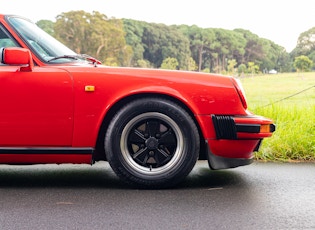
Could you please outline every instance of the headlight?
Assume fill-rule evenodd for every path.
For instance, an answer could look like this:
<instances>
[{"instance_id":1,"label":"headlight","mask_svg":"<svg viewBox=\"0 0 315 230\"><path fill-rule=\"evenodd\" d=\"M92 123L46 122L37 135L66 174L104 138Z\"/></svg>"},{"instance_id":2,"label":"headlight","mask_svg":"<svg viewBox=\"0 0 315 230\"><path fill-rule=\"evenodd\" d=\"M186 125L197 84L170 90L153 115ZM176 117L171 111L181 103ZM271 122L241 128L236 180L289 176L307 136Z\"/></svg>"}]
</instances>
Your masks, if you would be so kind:
<instances>
[{"instance_id":1,"label":"headlight","mask_svg":"<svg viewBox=\"0 0 315 230\"><path fill-rule=\"evenodd\" d=\"M240 80L238 79L234 79L236 78L231 77L231 79L237 91L239 96L244 108L247 109L247 103L246 99L245 92L242 85Z\"/></svg>"}]
</instances>

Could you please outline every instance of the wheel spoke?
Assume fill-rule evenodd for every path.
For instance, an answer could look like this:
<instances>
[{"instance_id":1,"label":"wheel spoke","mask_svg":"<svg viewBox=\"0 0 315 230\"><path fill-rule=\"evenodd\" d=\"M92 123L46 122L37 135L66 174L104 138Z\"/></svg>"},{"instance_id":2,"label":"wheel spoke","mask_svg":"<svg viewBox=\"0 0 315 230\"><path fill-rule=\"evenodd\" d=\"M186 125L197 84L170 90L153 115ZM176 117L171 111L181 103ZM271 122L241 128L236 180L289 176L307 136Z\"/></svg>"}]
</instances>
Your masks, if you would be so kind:
<instances>
[{"instance_id":1,"label":"wheel spoke","mask_svg":"<svg viewBox=\"0 0 315 230\"><path fill-rule=\"evenodd\" d=\"M146 133L147 133L152 137L153 137L157 134L161 132L159 131L160 123L156 121L150 120L151 121L147 121L146 129Z\"/></svg>"},{"instance_id":2,"label":"wheel spoke","mask_svg":"<svg viewBox=\"0 0 315 230\"><path fill-rule=\"evenodd\" d=\"M156 163L155 165L154 163L154 167L160 167L168 162L172 157L173 156L166 154L168 153L161 149L158 149L155 153L154 159Z\"/></svg>"},{"instance_id":3,"label":"wheel spoke","mask_svg":"<svg viewBox=\"0 0 315 230\"><path fill-rule=\"evenodd\" d=\"M177 144L176 138L173 132L171 131L173 130L168 130L168 131L162 134L160 140L159 138L159 143L165 145L176 145L176 142Z\"/></svg>"},{"instance_id":4,"label":"wheel spoke","mask_svg":"<svg viewBox=\"0 0 315 230\"><path fill-rule=\"evenodd\" d=\"M131 156L135 159L139 157L139 156L143 154L144 155L148 154L146 153L147 149L148 148L142 148L144 149L140 149Z\"/></svg>"},{"instance_id":5,"label":"wheel spoke","mask_svg":"<svg viewBox=\"0 0 315 230\"><path fill-rule=\"evenodd\" d=\"M134 129L134 133L133 131L129 137L129 142L132 143L143 143L146 139L142 133L136 129Z\"/></svg>"},{"instance_id":6,"label":"wheel spoke","mask_svg":"<svg viewBox=\"0 0 315 230\"><path fill-rule=\"evenodd\" d=\"M156 150L159 152L157 153L161 153L158 155L161 155L165 157L166 158L167 158L171 155L167 153L167 152L160 148L161 149Z\"/></svg>"},{"instance_id":7,"label":"wheel spoke","mask_svg":"<svg viewBox=\"0 0 315 230\"><path fill-rule=\"evenodd\" d=\"M146 162L148 157L148 149L146 148L141 148L143 149L139 149L139 151L138 151L133 154L132 155L133 159L143 165L147 163Z\"/></svg>"}]
</instances>

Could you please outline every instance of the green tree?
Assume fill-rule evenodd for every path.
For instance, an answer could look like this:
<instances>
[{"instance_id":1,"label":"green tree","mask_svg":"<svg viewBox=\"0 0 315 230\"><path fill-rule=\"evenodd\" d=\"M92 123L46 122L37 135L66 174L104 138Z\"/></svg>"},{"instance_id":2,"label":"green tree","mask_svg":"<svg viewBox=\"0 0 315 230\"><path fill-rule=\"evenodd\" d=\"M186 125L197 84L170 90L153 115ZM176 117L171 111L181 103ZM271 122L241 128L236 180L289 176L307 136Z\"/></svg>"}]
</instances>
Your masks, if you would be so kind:
<instances>
[{"instance_id":1,"label":"green tree","mask_svg":"<svg viewBox=\"0 0 315 230\"><path fill-rule=\"evenodd\" d=\"M265 53L263 47L263 41L255 34L247 30L241 29L235 29L234 31L238 32L239 33L245 38L246 42L244 50L244 54L242 58L242 60L237 60L240 61L241 63L245 63L252 62L259 63L261 60L265 58Z\"/></svg>"},{"instance_id":2,"label":"green tree","mask_svg":"<svg viewBox=\"0 0 315 230\"><path fill-rule=\"evenodd\" d=\"M248 62L247 66L248 72L249 73L252 75L257 74L259 71L259 66L257 65L253 62Z\"/></svg>"},{"instance_id":3,"label":"green tree","mask_svg":"<svg viewBox=\"0 0 315 230\"><path fill-rule=\"evenodd\" d=\"M298 37L297 45L295 51L296 55L308 55L312 52L315 51L315 27L312 28L300 34L299 39Z\"/></svg>"},{"instance_id":4,"label":"green tree","mask_svg":"<svg viewBox=\"0 0 315 230\"><path fill-rule=\"evenodd\" d=\"M54 36L54 22L49 20L41 20L36 23L38 27L39 27L52 36Z\"/></svg>"},{"instance_id":5,"label":"green tree","mask_svg":"<svg viewBox=\"0 0 315 230\"><path fill-rule=\"evenodd\" d=\"M308 56L310 59L311 61L312 59L313 65L312 69L313 67L314 69L315 60L315 50L308 55Z\"/></svg>"},{"instance_id":6,"label":"green tree","mask_svg":"<svg viewBox=\"0 0 315 230\"><path fill-rule=\"evenodd\" d=\"M213 58L215 62L214 64L216 72L221 73L221 72L226 70L226 65L227 55L229 54L230 50L230 32L224 29L214 29L216 38L216 42L213 43L211 47L213 50L215 54L215 56L213 56Z\"/></svg>"},{"instance_id":7,"label":"green tree","mask_svg":"<svg viewBox=\"0 0 315 230\"><path fill-rule=\"evenodd\" d=\"M138 62L139 63L143 63L148 62L143 59L143 54L145 50L144 45L142 42L142 40L144 29L149 24L145 22L128 19L123 19L123 22L125 34L126 43L131 47L132 47L132 54L129 65L134 66L139 66ZM142 66L142 64L139 65Z\"/></svg>"},{"instance_id":8,"label":"green tree","mask_svg":"<svg viewBox=\"0 0 315 230\"><path fill-rule=\"evenodd\" d=\"M197 65L196 64L196 63L192 57L190 57L189 60L188 65L188 69L186 70L190 71L194 71L198 69Z\"/></svg>"},{"instance_id":9,"label":"green tree","mask_svg":"<svg viewBox=\"0 0 315 230\"><path fill-rule=\"evenodd\" d=\"M177 69L179 64L176 58L172 58L168 57L169 58L164 59L162 63L160 68L163 69L175 70Z\"/></svg>"},{"instance_id":10,"label":"green tree","mask_svg":"<svg viewBox=\"0 0 315 230\"><path fill-rule=\"evenodd\" d=\"M239 76L242 76L246 73L247 69L246 65L244 64L240 64L238 67L238 72Z\"/></svg>"},{"instance_id":11,"label":"green tree","mask_svg":"<svg viewBox=\"0 0 315 230\"><path fill-rule=\"evenodd\" d=\"M138 60L137 61L137 62L135 66L137 67L144 68L149 68L153 66L151 64L148 60L140 59Z\"/></svg>"},{"instance_id":12,"label":"green tree","mask_svg":"<svg viewBox=\"0 0 315 230\"><path fill-rule=\"evenodd\" d=\"M145 49L144 54L144 59L147 59L157 67L160 67L164 59L168 57L175 57L178 61L180 69L187 69L189 61L190 54L189 45L189 41L176 27L172 27L161 24L150 23L144 30L142 39Z\"/></svg>"},{"instance_id":13,"label":"green tree","mask_svg":"<svg viewBox=\"0 0 315 230\"><path fill-rule=\"evenodd\" d=\"M283 68L285 67L285 63L283 63L286 52L284 48L267 39L261 39L262 43L263 52L265 53L263 59L259 60L261 70L265 72L270 71L268 70L274 69L278 71L278 72L282 72Z\"/></svg>"},{"instance_id":14,"label":"green tree","mask_svg":"<svg viewBox=\"0 0 315 230\"><path fill-rule=\"evenodd\" d=\"M227 67L228 71L229 76L230 75L234 75L235 67L237 64L236 60L234 59L230 60L228 60L228 69Z\"/></svg>"},{"instance_id":15,"label":"green tree","mask_svg":"<svg viewBox=\"0 0 315 230\"><path fill-rule=\"evenodd\" d=\"M69 47L78 53L91 55L104 62L113 65L125 65L128 61L132 51L126 44L122 21L117 19L110 19L105 15L98 12L89 13L82 11L71 11L57 16L57 19L54 28L56 37L65 43Z\"/></svg>"},{"instance_id":16,"label":"green tree","mask_svg":"<svg viewBox=\"0 0 315 230\"><path fill-rule=\"evenodd\" d=\"M300 56L295 58L294 62L294 66L297 70L299 72L305 72L310 70L313 64L313 63L307 56L303 55Z\"/></svg>"},{"instance_id":17,"label":"green tree","mask_svg":"<svg viewBox=\"0 0 315 230\"><path fill-rule=\"evenodd\" d=\"M70 12L59 14L57 18L54 28L57 38L59 39L69 47L78 53L88 53L87 41L89 41L89 35L91 34L90 19L91 15L83 11L70 11Z\"/></svg>"},{"instance_id":18,"label":"green tree","mask_svg":"<svg viewBox=\"0 0 315 230\"><path fill-rule=\"evenodd\" d=\"M210 55L210 47L212 43L215 39L215 35L213 30L209 29L204 29L199 27L195 25L191 26L182 25L178 27L181 32L189 39L191 53L193 58L198 65L198 71L202 71L200 70L205 67L204 55L205 56Z\"/></svg>"},{"instance_id":19,"label":"green tree","mask_svg":"<svg viewBox=\"0 0 315 230\"><path fill-rule=\"evenodd\" d=\"M213 30L215 34L215 40L210 47L211 57L208 58L211 60L211 65L213 69L217 72L226 72L227 70L228 60L234 59L236 60L239 56L244 54L245 50L246 41L243 37L242 35L237 32L229 30L221 29L213 29Z\"/></svg>"},{"instance_id":20,"label":"green tree","mask_svg":"<svg viewBox=\"0 0 315 230\"><path fill-rule=\"evenodd\" d=\"M294 66L295 68L294 63L295 58L303 55L309 57L309 59L313 61L314 64L315 62L315 27L314 27L310 29L300 34L300 35L297 41L297 45L294 50L290 53L292 62L293 62L293 68Z\"/></svg>"}]
</instances>

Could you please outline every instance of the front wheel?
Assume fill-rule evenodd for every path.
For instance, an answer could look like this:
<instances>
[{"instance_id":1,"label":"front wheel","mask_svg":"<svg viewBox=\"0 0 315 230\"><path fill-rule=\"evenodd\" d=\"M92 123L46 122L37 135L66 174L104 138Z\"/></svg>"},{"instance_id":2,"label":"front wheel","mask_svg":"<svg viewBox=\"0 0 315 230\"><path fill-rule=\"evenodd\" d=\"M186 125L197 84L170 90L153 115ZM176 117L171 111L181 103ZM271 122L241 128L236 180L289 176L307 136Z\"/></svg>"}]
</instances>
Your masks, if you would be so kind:
<instances>
[{"instance_id":1,"label":"front wheel","mask_svg":"<svg viewBox=\"0 0 315 230\"><path fill-rule=\"evenodd\" d=\"M195 165L199 152L200 144L198 130L193 120L190 116L182 107L171 101L158 98L145 98L131 102L118 111L112 120L107 131L105 138L105 150L109 163L117 175L126 181L140 186L156 188L161 187L168 187L176 184L186 177Z\"/></svg>"}]
</instances>

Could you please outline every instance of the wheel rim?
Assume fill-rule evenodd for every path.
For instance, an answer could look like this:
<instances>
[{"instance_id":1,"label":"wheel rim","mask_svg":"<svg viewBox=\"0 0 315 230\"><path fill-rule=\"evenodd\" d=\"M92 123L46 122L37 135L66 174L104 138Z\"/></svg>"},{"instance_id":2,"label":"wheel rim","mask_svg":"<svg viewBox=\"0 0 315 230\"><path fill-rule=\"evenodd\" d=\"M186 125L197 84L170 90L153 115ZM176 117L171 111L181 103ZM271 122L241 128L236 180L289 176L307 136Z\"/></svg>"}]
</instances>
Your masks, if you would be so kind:
<instances>
[{"instance_id":1,"label":"wheel rim","mask_svg":"<svg viewBox=\"0 0 315 230\"><path fill-rule=\"evenodd\" d=\"M148 112L137 116L128 122L123 130L120 142L120 145L123 157L128 166L135 171L147 175L155 175L168 172L181 162L181 158L184 147L184 138L181 130L174 120L163 114L155 112Z\"/></svg>"}]
</instances>

